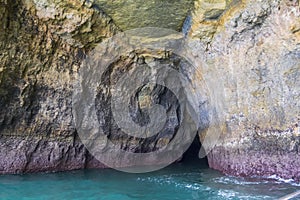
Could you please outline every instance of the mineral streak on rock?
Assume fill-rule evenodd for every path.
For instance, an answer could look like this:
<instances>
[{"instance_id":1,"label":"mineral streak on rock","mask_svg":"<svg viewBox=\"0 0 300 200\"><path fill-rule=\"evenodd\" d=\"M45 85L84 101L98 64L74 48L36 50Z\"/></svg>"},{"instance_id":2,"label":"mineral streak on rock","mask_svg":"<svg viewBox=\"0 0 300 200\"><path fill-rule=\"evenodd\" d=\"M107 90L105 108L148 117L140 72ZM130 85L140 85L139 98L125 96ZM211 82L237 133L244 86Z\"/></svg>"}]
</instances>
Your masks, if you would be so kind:
<instances>
[{"instance_id":1,"label":"mineral streak on rock","mask_svg":"<svg viewBox=\"0 0 300 200\"><path fill-rule=\"evenodd\" d=\"M191 50L196 55L203 55L208 66L216 70L203 73L218 74L223 75L217 80L222 86L225 94L224 105L225 121L219 125L225 128L216 146L208 155L209 166L231 175L249 176L253 175L266 176L274 174L284 178L300 179L299 145L300 137L300 15L299 0L265 0L261 1L247 0L199 0L179 3L182 7L178 15L175 8L168 11L172 16L163 20L156 20L166 16L161 12L154 12L155 16L149 16L150 2L142 6L143 10L135 9L128 12L145 14L148 18L139 18L108 7L118 5L119 1L96 1L96 4L90 1L68 0L18 0L14 1L0 0L0 145L0 174L45 171L56 171L105 166L91 157L78 138L74 124L72 113L72 98L73 84L78 76L77 72L83 58L98 43L122 30L148 25L165 27L179 30L191 7L191 24L187 35L207 48ZM126 148L140 143L129 139L113 138ZM134 4L124 2L124 9L139 4ZM147 106L147 99L141 98L141 106ZM142 148L153 148L142 143ZM205 133L199 132L203 141ZM212 92L216 88L209 88Z\"/></svg>"}]
</instances>

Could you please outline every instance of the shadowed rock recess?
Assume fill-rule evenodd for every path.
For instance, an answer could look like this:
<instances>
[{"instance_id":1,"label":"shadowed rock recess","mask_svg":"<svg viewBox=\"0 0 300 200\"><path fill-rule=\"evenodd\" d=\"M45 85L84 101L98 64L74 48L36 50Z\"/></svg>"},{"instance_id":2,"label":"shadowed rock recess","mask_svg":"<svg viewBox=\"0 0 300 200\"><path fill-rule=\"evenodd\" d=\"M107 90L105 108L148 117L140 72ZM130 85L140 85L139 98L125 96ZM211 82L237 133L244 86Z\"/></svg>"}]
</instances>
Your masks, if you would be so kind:
<instances>
[{"instance_id":1,"label":"shadowed rock recess","mask_svg":"<svg viewBox=\"0 0 300 200\"><path fill-rule=\"evenodd\" d=\"M77 134L72 113L72 99L73 85L78 77L78 70L83 59L98 43L124 30L149 26L183 30L185 35L204 48L190 49L194 54L203 56L203 62L208 64L207 69L215 69L200 72L210 74L212 81L219 82L224 93L223 110L224 120L219 123L222 133L215 147L207 154L208 162L210 167L231 175L248 176L266 176L275 175L300 181L300 35L300 9L298 0L199 0L181 1L157 0L153 1L71 0L0 0L0 174L46 171L57 171L88 168L100 168L105 166L92 157L81 142ZM133 98L130 107L135 122L142 124L147 122L147 117L139 108L149 106L146 93L169 109L167 115L177 119L161 134L148 140L135 141L131 138L122 136L110 117L108 109L109 92L100 89L97 98L97 115L107 128L107 134L124 149L129 149L134 152L149 152L168 142L159 139L166 136L169 140L178 128L178 104L170 92L162 88L141 88ZM135 62L142 65L145 61L129 57L122 58L112 65L112 70L107 72L107 79L104 86L109 87L113 79L114 69L125 70ZM172 56L157 60L171 65L181 67L177 58ZM201 142L205 140L206 127L200 127L199 136ZM206 126L211 126L210 121L205 121ZM217 88L208 88L211 92ZM205 123L200 120L199 124Z\"/></svg>"}]
</instances>

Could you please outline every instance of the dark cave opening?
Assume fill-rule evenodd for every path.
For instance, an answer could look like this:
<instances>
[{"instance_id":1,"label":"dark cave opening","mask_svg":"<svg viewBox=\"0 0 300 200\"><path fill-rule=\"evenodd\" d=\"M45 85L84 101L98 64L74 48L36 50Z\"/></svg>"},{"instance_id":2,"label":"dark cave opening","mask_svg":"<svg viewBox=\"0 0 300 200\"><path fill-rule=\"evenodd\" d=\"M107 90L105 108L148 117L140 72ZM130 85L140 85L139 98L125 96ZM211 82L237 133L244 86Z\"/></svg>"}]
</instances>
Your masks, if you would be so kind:
<instances>
[{"instance_id":1,"label":"dark cave opening","mask_svg":"<svg viewBox=\"0 0 300 200\"><path fill-rule=\"evenodd\" d=\"M207 156L203 158L199 158L199 152L201 147L201 143L198 135L196 135L192 143L183 155L181 161L180 159L180 163L191 163L196 164L204 168L209 167L208 163Z\"/></svg>"}]
</instances>

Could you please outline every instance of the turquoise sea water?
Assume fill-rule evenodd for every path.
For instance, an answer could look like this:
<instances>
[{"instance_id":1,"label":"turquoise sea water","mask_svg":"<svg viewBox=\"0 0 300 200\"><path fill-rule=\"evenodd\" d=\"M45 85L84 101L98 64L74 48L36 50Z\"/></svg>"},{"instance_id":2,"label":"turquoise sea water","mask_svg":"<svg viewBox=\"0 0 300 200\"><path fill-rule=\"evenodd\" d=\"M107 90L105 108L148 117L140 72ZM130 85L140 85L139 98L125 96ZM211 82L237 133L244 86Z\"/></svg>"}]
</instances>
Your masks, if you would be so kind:
<instances>
[{"instance_id":1,"label":"turquoise sea water","mask_svg":"<svg viewBox=\"0 0 300 200\"><path fill-rule=\"evenodd\" d=\"M231 199L275 199L300 189L296 184L286 183L279 180L263 179L247 179L225 176L218 172L204 167L198 163L178 163L159 171L143 174L128 174L110 169L94 170L82 170L69 172L53 173L46 173L19 175L8 175L0 176L0 200L16 200L20 199L33 200L59 200L63 199L86 200L92 200L96 199L105 200L134 200L138 199L145 200L191 200L210 199L214 200Z\"/></svg>"}]
</instances>

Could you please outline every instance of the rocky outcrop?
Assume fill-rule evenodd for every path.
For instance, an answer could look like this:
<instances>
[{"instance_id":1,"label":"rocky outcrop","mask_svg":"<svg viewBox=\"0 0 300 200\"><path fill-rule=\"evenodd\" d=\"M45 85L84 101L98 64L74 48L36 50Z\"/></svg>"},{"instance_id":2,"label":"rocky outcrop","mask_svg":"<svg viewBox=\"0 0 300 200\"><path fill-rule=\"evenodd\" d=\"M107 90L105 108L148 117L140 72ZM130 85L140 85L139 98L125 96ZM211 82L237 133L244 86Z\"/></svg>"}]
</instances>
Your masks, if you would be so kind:
<instances>
[{"instance_id":1,"label":"rocky outcrop","mask_svg":"<svg viewBox=\"0 0 300 200\"><path fill-rule=\"evenodd\" d=\"M78 70L84 57L101 41L114 35L122 30L155 25L178 30L184 23L184 34L192 40L190 48L194 57L201 57L205 66L199 66L199 70L206 79L197 79L191 80L207 86L212 98L220 97L218 107L214 110L220 113L221 119L206 119L204 111L199 113L200 137L204 147L209 150L208 159L210 167L232 175L249 176L256 175L261 176L276 175L286 178L300 179L299 144L300 130L299 126L300 114L300 64L300 14L298 1L278 0L252 1L196 0L190 15L186 6L182 7L176 18L167 18L168 13L160 13L152 20L141 22L141 18L135 17L131 9L126 19L126 13L109 10L122 5L115 1L92 1L21 0L11 1L1 0L0 45L0 173L13 173L67 170L89 167L105 167L90 155L78 138L72 112L72 103L73 83L78 79ZM108 123L108 133L122 148L134 151L150 151L159 146L162 137L176 132L178 125L176 121L165 129L167 133L147 141L139 140L122 136L109 117L105 115L104 123ZM134 62L140 65L147 64L151 59L176 67L181 59L172 56L156 57L143 52L134 56L128 55L112 65L112 70L107 72L106 88L111 86L123 65L131 69ZM152 97L168 107L169 114L178 120L177 104L175 100L171 106L164 102L173 95L158 86L152 93ZM134 99L139 103L130 108L140 124L148 120L139 109L150 104L145 94L148 89L144 87ZM110 93L100 88L98 109L99 119L108 112L105 108ZM214 148L210 147L208 128L217 125L222 135L213 142ZM144 4L143 16L152 15ZM184 65L183 69L189 69L188 65ZM127 5L130 9L136 5ZM165 21L158 19L164 17ZM171 6L169 12L173 12Z\"/></svg>"},{"instance_id":2,"label":"rocky outcrop","mask_svg":"<svg viewBox=\"0 0 300 200\"><path fill-rule=\"evenodd\" d=\"M124 31L133 29L137 28L150 27L156 27L173 29L180 32L182 25L183 21L191 10L193 8L194 0L188 0L166 1L151 1L137 0L133 2L125 2L118 0L94 0L95 4L111 17L112 17L116 25Z\"/></svg>"},{"instance_id":3,"label":"rocky outcrop","mask_svg":"<svg viewBox=\"0 0 300 200\"><path fill-rule=\"evenodd\" d=\"M1 109L0 118L0 146L1 150L0 173L7 173L41 171L53 171L69 169L77 169L94 163L83 146L76 137L76 131L73 124L71 103L72 95L72 84L85 51L87 51L90 45L114 34L118 29L107 16L100 11L86 7L80 2L71 2L40 1L36 3L29 1L1 1L1 20L0 87L0 105ZM89 32L89 39L84 38ZM95 165L104 166L99 163Z\"/></svg>"},{"instance_id":4,"label":"rocky outcrop","mask_svg":"<svg viewBox=\"0 0 300 200\"><path fill-rule=\"evenodd\" d=\"M212 168L220 170L228 174L247 176L257 175L262 176L277 175L284 178L290 178L299 180L299 146L300 92L299 88L300 58L299 18L300 14L298 2L282 1L265 1L261 2L251 1L242 2L234 10L230 9L224 15L225 19L220 18L221 22L208 46L207 51L213 55L207 56L207 63L213 63L222 75L220 80L224 86L224 110L225 116L224 131L218 143L208 155L209 164Z\"/></svg>"}]
</instances>

